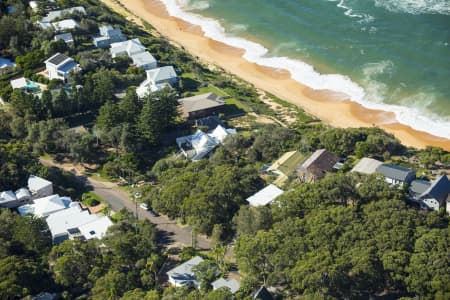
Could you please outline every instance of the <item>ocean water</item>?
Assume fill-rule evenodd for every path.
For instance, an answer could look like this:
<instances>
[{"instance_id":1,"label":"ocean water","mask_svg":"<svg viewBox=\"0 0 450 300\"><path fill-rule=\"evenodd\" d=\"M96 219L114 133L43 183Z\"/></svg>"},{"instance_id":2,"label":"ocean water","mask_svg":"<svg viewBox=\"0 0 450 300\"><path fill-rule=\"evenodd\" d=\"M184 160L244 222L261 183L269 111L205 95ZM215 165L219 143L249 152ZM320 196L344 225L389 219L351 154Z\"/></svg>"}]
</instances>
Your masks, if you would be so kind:
<instances>
[{"instance_id":1,"label":"ocean water","mask_svg":"<svg viewBox=\"0 0 450 300\"><path fill-rule=\"evenodd\" d=\"M292 78L315 89L328 89L347 94L354 101L366 107L394 112L398 121L419 130L450 139L450 0L163 0L170 14L201 26L207 36L233 46L245 49L244 59L263 65L287 69L291 74Z\"/></svg>"}]
</instances>

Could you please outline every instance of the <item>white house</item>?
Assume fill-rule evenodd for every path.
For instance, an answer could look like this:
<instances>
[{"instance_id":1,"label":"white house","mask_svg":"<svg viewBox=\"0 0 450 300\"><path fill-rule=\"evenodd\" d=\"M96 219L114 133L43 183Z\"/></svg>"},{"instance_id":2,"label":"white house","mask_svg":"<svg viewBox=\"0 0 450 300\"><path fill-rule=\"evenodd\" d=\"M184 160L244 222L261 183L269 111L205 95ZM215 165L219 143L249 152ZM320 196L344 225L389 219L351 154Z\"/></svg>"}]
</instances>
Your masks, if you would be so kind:
<instances>
[{"instance_id":1,"label":"white house","mask_svg":"<svg viewBox=\"0 0 450 300\"><path fill-rule=\"evenodd\" d=\"M166 273L168 276L170 284L176 287L191 286L195 287L198 286L196 281L196 277L192 269L199 264L204 261L201 257L197 256L170 270Z\"/></svg>"},{"instance_id":2,"label":"white house","mask_svg":"<svg viewBox=\"0 0 450 300\"><path fill-rule=\"evenodd\" d=\"M144 51L144 52L137 53L132 55L131 58L133 62L133 63L136 67L140 67L146 70L150 70L156 68L157 66L157 61L148 51Z\"/></svg>"},{"instance_id":3,"label":"white house","mask_svg":"<svg viewBox=\"0 0 450 300\"><path fill-rule=\"evenodd\" d=\"M85 224L79 227L80 232L86 240L92 239L95 238L100 239L104 237L106 233L108 228L113 225L112 221L107 217L105 216L103 217L97 218L97 219L91 222Z\"/></svg>"},{"instance_id":4,"label":"white house","mask_svg":"<svg viewBox=\"0 0 450 300\"><path fill-rule=\"evenodd\" d=\"M61 197L57 194L46 197L33 200L33 204L28 204L18 207L18 212L23 216L30 214L41 218L45 218L51 214L65 209L69 208L72 202L70 198L66 197Z\"/></svg>"},{"instance_id":5,"label":"white house","mask_svg":"<svg viewBox=\"0 0 450 300\"><path fill-rule=\"evenodd\" d=\"M94 37L93 41L95 46L99 48L109 48L112 43L116 43L125 41L126 37L122 34L121 30L117 28L116 29L109 25L107 25L99 27L99 36L95 37Z\"/></svg>"},{"instance_id":6,"label":"white house","mask_svg":"<svg viewBox=\"0 0 450 300\"><path fill-rule=\"evenodd\" d=\"M142 44L139 39L134 39L121 42L113 43L110 46L110 52L113 58L124 55L127 56L131 57L132 55L146 51L146 49Z\"/></svg>"},{"instance_id":7,"label":"white house","mask_svg":"<svg viewBox=\"0 0 450 300\"><path fill-rule=\"evenodd\" d=\"M75 7L74 7L61 10L57 10L49 12L46 16L41 19L38 23L43 29L51 28L52 26L49 24L54 20L63 18L65 16L75 13L86 15L86 12L84 8L85 7L79 6Z\"/></svg>"},{"instance_id":8,"label":"white house","mask_svg":"<svg viewBox=\"0 0 450 300\"><path fill-rule=\"evenodd\" d=\"M274 201L277 197L284 193L285 192L272 184L270 184L264 188L248 198L245 200L252 206L264 206L269 204Z\"/></svg>"},{"instance_id":9,"label":"white house","mask_svg":"<svg viewBox=\"0 0 450 300\"><path fill-rule=\"evenodd\" d=\"M20 205L19 204L19 203L15 193L12 191L4 191L0 193L0 207L9 208L14 208Z\"/></svg>"},{"instance_id":10,"label":"white house","mask_svg":"<svg viewBox=\"0 0 450 300\"><path fill-rule=\"evenodd\" d=\"M176 84L178 80L176 72L172 66L166 66L164 67L158 68L146 71L147 79L140 84L136 91L137 95L142 98L152 92L160 91L165 87L171 87L172 84Z\"/></svg>"},{"instance_id":11,"label":"white house","mask_svg":"<svg viewBox=\"0 0 450 300\"><path fill-rule=\"evenodd\" d=\"M219 125L210 133L205 133L199 130L193 135L186 136L177 138L176 142L184 156L189 159L193 161L197 161L205 157L216 147L225 140L227 136L236 134L236 129L226 129Z\"/></svg>"},{"instance_id":12,"label":"white house","mask_svg":"<svg viewBox=\"0 0 450 300\"><path fill-rule=\"evenodd\" d=\"M48 74L49 79L59 79L65 81L70 77L70 72L76 72L80 71L79 64L75 62L72 58L66 56L65 54L57 53L45 61L46 67Z\"/></svg>"},{"instance_id":13,"label":"white house","mask_svg":"<svg viewBox=\"0 0 450 300\"><path fill-rule=\"evenodd\" d=\"M52 182L49 181L40 177L34 175L30 175L28 179L28 188L31 194L31 197L34 199L40 198L52 195L53 193L53 187Z\"/></svg>"}]
</instances>

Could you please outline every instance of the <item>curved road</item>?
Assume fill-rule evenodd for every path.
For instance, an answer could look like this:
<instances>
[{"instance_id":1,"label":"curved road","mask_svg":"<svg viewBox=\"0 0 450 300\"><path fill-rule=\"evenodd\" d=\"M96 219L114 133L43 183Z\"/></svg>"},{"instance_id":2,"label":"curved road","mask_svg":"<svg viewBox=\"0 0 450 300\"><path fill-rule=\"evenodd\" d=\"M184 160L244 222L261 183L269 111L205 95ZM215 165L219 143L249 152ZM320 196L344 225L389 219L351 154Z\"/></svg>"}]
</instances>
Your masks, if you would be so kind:
<instances>
[{"instance_id":1,"label":"curved road","mask_svg":"<svg viewBox=\"0 0 450 300\"><path fill-rule=\"evenodd\" d=\"M110 182L102 182L94 179L94 178L81 175L75 170L73 165L69 164L60 164L55 162L51 159L44 158L40 158L41 163L47 166L56 167L72 173L81 181L92 188L93 192L105 200L111 207L115 211L125 208L134 214L136 211L136 205L131 199L128 193L119 188L117 184ZM149 212L137 206L138 219L146 219L155 224L159 232L159 238L158 242L161 246L169 248L175 247L192 246L192 229L188 226L181 226L174 221L163 215L156 217L152 216ZM203 249L210 249L211 243L205 236L197 235L197 247Z\"/></svg>"}]
</instances>

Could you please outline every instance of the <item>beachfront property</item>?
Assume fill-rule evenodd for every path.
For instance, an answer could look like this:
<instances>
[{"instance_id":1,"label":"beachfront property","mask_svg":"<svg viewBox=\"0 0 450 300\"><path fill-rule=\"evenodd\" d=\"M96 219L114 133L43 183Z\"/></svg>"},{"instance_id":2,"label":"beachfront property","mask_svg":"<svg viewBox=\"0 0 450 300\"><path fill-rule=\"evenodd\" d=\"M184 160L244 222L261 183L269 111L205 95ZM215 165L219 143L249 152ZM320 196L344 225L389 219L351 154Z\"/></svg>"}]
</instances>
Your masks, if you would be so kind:
<instances>
[{"instance_id":1,"label":"beachfront property","mask_svg":"<svg viewBox=\"0 0 450 300\"><path fill-rule=\"evenodd\" d=\"M150 54L142 44L139 39L128 40L123 42L113 43L111 45L110 52L113 58L120 56L128 56L133 62L136 67L140 67L146 70L150 70L157 67L157 62L155 58Z\"/></svg>"},{"instance_id":2,"label":"beachfront property","mask_svg":"<svg viewBox=\"0 0 450 300\"><path fill-rule=\"evenodd\" d=\"M234 294L239 290L240 286L239 282L237 280L233 279L228 279L220 278L215 281L211 283L213 290L216 290L220 288L225 288L229 290L232 294Z\"/></svg>"},{"instance_id":3,"label":"beachfront property","mask_svg":"<svg viewBox=\"0 0 450 300\"><path fill-rule=\"evenodd\" d=\"M54 29L54 25L52 23L54 20L61 19L64 17L75 13L83 15L86 15L86 10L81 6L76 6L78 7L74 7L61 10L57 10L48 12L48 14L39 21L38 22L39 26L43 29ZM64 26L69 24L57 24L60 26Z\"/></svg>"},{"instance_id":4,"label":"beachfront property","mask_svg":"<svg viewBox=\"0 0 450 300\"><path fill-rule=\"evenodd\" d=\"M297 175L299 180L303 182L313 182L322 179L328 173L332 171L334 166L340 161L339 157L325 149L320 149L316 151L297 168Z\"/></svg>"},{"instance_id":5,"label":"beachfront property","mask_svg":"<svg viewBox=\"0 0 450 300\"><path fill-rule=\"evenodd\" d=\"M221 112L222 112L225 105L225 103L223 99L214 93L208 93L185 98L179 99L181 115L184 119L193 119L205 117L212 115L216 115Z\"/></svg>"},{"instance_id":6,"label":"beachfront property","mask_svg":"<svg viewBox=\"0 0 450 300\"><path fill-rule=\"evenodd\" d=\"M279 186L284 184L288 180L289 176L293 175L298 167L304 160L304 156L300 152L296 151L291 151L284 154L264 171L266 173L278 175L277 179L272 183Z\"/></svg>"},{"instance_id":7,"label":"beachfront property","mask_svg":"<svg viewBox=\"0 0 450 300\"><path fill-rule=\"evenodd\" d=\"M376 172L384 176L386 182L390 184L390 185L394 185L403 186L404 184L408 184L412 182L415 178L415 173L413 170L399 166L390 164L383 164L376 168Z\"/></svg>"},{"instance_id":8,"label":"beachfront property","mask_svg":"<svg viewBox=\"0 0 450 300\"><path fill-rule=\"evenodd\" d=\"M276 186L272 184L270 184L264 188L253 195L247 198L246 201L252 206L256 207L261 206L265 206L271 204L276 198L284 193L284 191L280 189Z\"/></svg>"},{"instance_id":9,"label":"beachfront property","mask_svg":"<svg viewBox=\"0 0 450 300\"><path fill-rule=\"evenodd\" d=\"M45 61L46 69L49 79L59 79L66 82L70 76L70 72L76 72L80 71L79 64L75 62L72 58L66 56L65 54L57 53Z\"/></svg>"},{"instance_id":10,"label":"beachfront property","mask_svg":"<svg viewBox=\"0 0 450 300\"><path fill-rule=\"evenodd\" d=\"M72 34L69 32L65 33L63 33L55 35L54 38L55 41L59 40L63 40L66 44L67 46L72 47L73 47L74 43L74 40Z\"/></svg>"},{"instance_id":11,"label":"beachfront property","mask_svg":"<svg viewBox=\"0 0 450 300\"><path fill-rule=\"evenodd\" d=\"M236 134L236 129L226 129L219 125L212 132L208 133L198 130L195 134L187 136L177 138L176 142L182 154L187 158L195 162L199 160L208 156L212 150L216 148L219 144L223 142L227 136Z\"/></svg>"},{"instance_id":12,"label":"beachfront property","mask_svg":"<svg viewBox=\"0 0 450 300\"><path fill-rule=\"evenodd\" d=\"M136 90L137 95L141 98L145 97L147 95L152 92L160 91L164 88L171 88L173 84L177 84L178 78L174 68L171 66L166 66L164 67L158 68L146 71L147 76L146 80L142 82Z\"/></svg>"},{"instance_id":13,"label":"beachfront property","mask_svg":"<svg viewBox=\"0 0 450 300\"><path fill-rule=\"evenodd\" d=\"M2 57L0 57L0 76L8 73L13 71L15 69L16 65L14 62L9 59Z\"/></svg>"},{"instance_id":14,"label":"beachfront property","mask_svg":"<svg viewBox=\"0 0 450 300\"><path fill-rule=\"evenodd\" d=\"M126 36L122 34L121 30L117 28L114 28L110 25L105 25L100 27L99 28L99 36L93 38L93 42L96 47L101 48L108 48L110 47L112 43L116 43L125 41L126 40Z\"/></svg>"},{"instance_id":15,"label":"beachfront property","mask_svg":"<svg viewBox=\"0 0 450 300\"><path fill-rule=\"evenodd\" d=\"M352 168L351 172L355 172L368 175L373 174L377 172L377 168L381 166L384 163L375 159L364 157Z\"/></svg>"},{"instance_id":16,"label":"beachfront property","mask_svg":"<svg viewBox=\"0 0 450 300\"><path fill-rule=\"evenodd\" d=\"M425 180L417 179L412 181L409 187L409 196L410 200L420 204L421 208L429 210L433 210L438 211L442 207L446 207L447 203L450 202L450 181L446 175L442 175L431 182Z\"/></svg>"},{"instance_id":17,"label":"beachfront property","mask_svg":"<svg viewBox=\"0 0 450 300\"><path fill-rule=\"evenodd\" d=\"M198 287L198 284L196 280L196 277L192 269L199 264L204 261L201 257L197 256L170 270L166 273L169 279L170 284L176 287L181 287L185 286L190 287Z\"/></svg>"}]
</instances>

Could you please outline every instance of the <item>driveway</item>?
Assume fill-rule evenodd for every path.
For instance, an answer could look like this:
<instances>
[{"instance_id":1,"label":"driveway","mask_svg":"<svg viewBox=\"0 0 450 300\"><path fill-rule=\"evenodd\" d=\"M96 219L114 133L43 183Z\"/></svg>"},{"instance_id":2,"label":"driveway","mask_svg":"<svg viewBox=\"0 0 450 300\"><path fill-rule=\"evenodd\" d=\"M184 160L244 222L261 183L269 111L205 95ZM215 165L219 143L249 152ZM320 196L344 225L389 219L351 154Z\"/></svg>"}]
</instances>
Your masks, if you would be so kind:
<instances>
[{"instance_id":1,"label":"driveway","mask_svg":"<svg viewBox=\"0 0 450 300\"><path fill-rule=\"evenodd\" d=\"M115 183L99 181L92 177L88 177L80 173L74 165L70 164L61 164L54 162L52 159L42 158L40 160L43 165L60 168L72 173L81 181L82 181L91 188L93 192L105 200L111 206L112 210L117 211L125 208L134 214L137 214L139 219L146 219L157 226L159 236L158 243L160 246L168 248L177 247L184 247L192 245L192 229L188 226L181 226L174 221L163 215L155 217L148 212L137 205L131 200L129 193L121 189ZM201 249L210 249L211 243L205 236L197 235L197 247Z\"/></svg>"}]
</instances>

